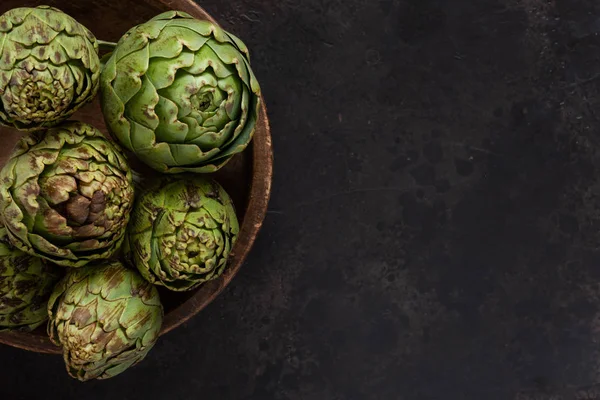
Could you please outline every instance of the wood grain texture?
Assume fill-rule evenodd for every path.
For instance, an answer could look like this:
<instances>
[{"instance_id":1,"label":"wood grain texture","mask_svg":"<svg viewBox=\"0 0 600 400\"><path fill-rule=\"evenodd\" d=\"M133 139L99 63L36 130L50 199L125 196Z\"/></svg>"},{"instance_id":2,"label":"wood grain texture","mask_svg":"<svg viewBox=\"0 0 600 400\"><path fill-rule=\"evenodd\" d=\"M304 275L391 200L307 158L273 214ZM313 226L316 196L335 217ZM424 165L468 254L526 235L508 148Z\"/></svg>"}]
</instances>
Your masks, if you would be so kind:
<instances>
[{"instance_id":1,"label":"wood grain texture","mask_svg":"<svg viewBox=\"0 0 600 400\"><path fill-rule=\"evenodd\" d=\"M256 132L252 143L245 152L234 157L215 177L231 195L237 207L237 212L241 222L240 234L233 250L228 269L220 278L203 286L195 291L184 293L169 292L159 287L166 313L162 334L171 331L192 317L213 301L216 297L234 278L251 249L264 220L270 195L273 169L272 145L267 110L263 99ZM69 14L88 27L101 40L115 41L132 26L143 22L164 11L175 9L187 12L199 19L206 19L216 22L209 14L191 0L124 0L118 1L98 0L94 2L57 0L35 1L5 0L0 3L0 14L15 7L34 6L45 4L54 6ZM60 353L60 349L52 344L46 336L44 328L32 333L13 332L0 334L0 342L27 350L45 353ZM98 99L78 112L73 118L92 124L108 135L100 109ZM0 165L4 164L15 143L21 135L14 130L0 127L0 137L2 141L0 152Z\"/></svg>"}]
</instances>

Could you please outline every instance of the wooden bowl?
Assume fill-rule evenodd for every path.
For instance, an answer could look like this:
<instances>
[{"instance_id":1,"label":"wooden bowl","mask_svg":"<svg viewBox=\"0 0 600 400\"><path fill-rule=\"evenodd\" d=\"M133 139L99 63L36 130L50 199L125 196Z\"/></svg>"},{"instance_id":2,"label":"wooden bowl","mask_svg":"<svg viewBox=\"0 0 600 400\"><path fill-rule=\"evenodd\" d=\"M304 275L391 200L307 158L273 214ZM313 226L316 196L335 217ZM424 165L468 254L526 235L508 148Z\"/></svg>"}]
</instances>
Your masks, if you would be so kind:
<instances>
[{"instance_id":1,"label":"wooden bowl","mask_svg":"<svg viewBox=\"0 0 600 400\"><path fill-rule=\"evenodd\" d=\"M230 259L230 264L224 275L192 292L177 293L159 289L165 309L165 317L162 334L169 332L189 319L205 307L227 286L238 271L253 245L266 214L272 179L272 149L270 131L265 104L263 100L256 132L251 145L243 153L236 156L220 171L214 175L232 197L236 206L241 225L241 230ZM17 7L48 5L56 7L75 18L91 30L98 39L115 42L131 27L148 20L160 13L173 9L187 12L197 18L215 21L209 14L191 0L47 0L43 1L27 0L1 0L0 5L0 14ZM43 327L32 333L13 332L0 334L0 343L28 350L45 353L60 353L61 349L50 343ZM72 118L89 123L108 134L97 100L80 111ZM0 152L0 165L4 165L14 145L22 134L9 128L0 127L0 137L2 141Z\"/></svg>"}]
</instances>

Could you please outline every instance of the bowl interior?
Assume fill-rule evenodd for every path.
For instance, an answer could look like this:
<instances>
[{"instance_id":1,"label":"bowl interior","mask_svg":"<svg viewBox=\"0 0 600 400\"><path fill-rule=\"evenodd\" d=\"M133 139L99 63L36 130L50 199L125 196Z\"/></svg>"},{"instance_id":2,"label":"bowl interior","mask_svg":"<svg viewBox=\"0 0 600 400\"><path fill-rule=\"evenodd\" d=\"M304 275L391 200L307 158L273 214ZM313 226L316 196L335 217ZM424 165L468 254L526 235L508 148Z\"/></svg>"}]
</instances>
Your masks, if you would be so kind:
<instances>
[{"instance_id":1,"label":"bowl interior","mask_svg":"<svg viewBox=\"0 0 600 400\"><path fill-rule=\"evenodd\" d=\"M163 333L170 331L188 319L212 301L236 274L254 241L265 215L270 190L272 161L270 137L266 109L263 105L253 143L244 152L236 156L221 170L212 176L223 185L234 201L241 226L240 234L232 253L228 268L222 277L206 284L194 291L177 293L159 288L165 311ZM0 4L0 14L17 7L44 5L54 6L72 16L91 30L98 39L115 42L130 28L170 9L186 11L200 19L212 19L207 13L190 0L149 0L139 1L133 0L59 1L55 0L39 1L3 0ZM32 333L14 332L0 334L0 342L29 350L51 353L56 353L60 350L51 344L43 327ZM97 98L93 103L81 109L72 119L89 123L99 129L109 137L100 109L99 102ZM4 165L17 141L23 135L17 131L0 125L0 137L2 144L0 151L0 166ZM131 165L143 174L155 174L132 159Z\"/></svg>"}]
</instances>

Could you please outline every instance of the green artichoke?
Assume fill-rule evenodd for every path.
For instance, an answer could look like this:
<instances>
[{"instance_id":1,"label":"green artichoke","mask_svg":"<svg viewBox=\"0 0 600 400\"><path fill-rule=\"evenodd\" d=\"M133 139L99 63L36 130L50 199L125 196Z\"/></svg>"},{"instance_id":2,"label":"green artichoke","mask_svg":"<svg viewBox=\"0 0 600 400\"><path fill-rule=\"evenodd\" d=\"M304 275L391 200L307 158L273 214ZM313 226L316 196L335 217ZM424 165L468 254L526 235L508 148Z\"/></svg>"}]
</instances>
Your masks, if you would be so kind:
<instances>
[{"instance_id":1,"label":"green artichoke","mask_svg":"<svg viewBox=\"0 0 600 400\"><path fill-rule=\"evenodd\" d=\"M44 6L34 8L19 8L13 9L0 16L0 124L14 127L21 130L30 130L43 129L57 124L71 116L75 111L95 97L99 88L100 66L97 40L89 30L68 15L55 8Z\"/></svg>"},{"instance_id":2,"label":"green artichoke","mask_svg":"<svg viewBox=\"0 0 600 400\"><path fill-rule=\"evenodd\" d=\"M239 225L231 198L219 184L212 180L195 176L187 180L163 180L148 188L136 201L124 248L125 255L148 281L175 291L190 290L207 281L218 278L226 268L228 257L239 233Z\"/></svg>"},{"instance_id":3,"label":"green artichoke","mask_svg":"<svg viewBox=\"0 0 600 400\"><path fill-rule=\"evenodd\" d=\"M244 150L252 139L257 121L260 98L260 87L250 67L248 49L242 41L213 23L195 19L186 13L173 11L161 14L151 20L132 29L121 38L103 70L101 77L101 99L104 117L111 133L119 142L152 168L164 173L178 173L185 172L208 173L218 170L235 154Z\"/></svg>"},{"instance_id":4,"label":"green artichoke","mask_svg":"<svg viewBox=\"0 0 600 400\"><path fill-rule=\"evenodd\" d=\"M47 303L54 286L61 277L61 272L58 267L52 267L39 258L30 256L17 249L10 244L6 228L0 225L0 331L7 330L17 330L30 331L38 327L48 319L47 310Z\"/></svg>"},{"instance_id":5,"label":"green artichoke","mask_svg":"<svg viewBox=\"0 0 600 400\"><path fill-rule=\"evenodd\" d=\"M0 173L0 214L4 221L13 244L26 253L42 257L62 266L80 267L91 261L110 257L121 246L133 203L132 173L124 157L117 147L92 126L77 122L70 122L48 130L44 137L32 134L21 139L11 157Z\"/></svg>"},{"instance_id":6,"label":"green artichoke","mask_svg":"<svg viewBox=\"0 0 600 400\"><path fill-rule=\"evenodd\" d=\"M117 261L100 265L91 265L78 269L72 269L56 287L48 303L48 312L50 319L48 325L48 333L53 343L63 347L63 354L69 375L81 381L110 378L121 373L144 358L158 339L163 319L163 309L156 288L141 277L137 272L127 269Z\"/></svg>"}]
</instances>

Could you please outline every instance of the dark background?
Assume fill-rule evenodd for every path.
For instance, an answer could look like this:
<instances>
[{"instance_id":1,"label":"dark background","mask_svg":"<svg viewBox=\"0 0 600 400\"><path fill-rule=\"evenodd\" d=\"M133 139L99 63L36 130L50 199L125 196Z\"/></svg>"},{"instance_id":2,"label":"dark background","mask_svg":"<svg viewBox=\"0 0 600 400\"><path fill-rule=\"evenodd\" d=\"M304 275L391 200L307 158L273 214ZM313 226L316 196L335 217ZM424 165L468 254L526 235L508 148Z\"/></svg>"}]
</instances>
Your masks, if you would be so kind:
<instances>
[{"instance_id":1,"label":"dark background","mask_svg":"<svg viewBox=\"0 0 600 400\"><path fill-rule=\"evenodd\" d=\"M580 0L205 0L200 4L249 44L269 108L276 154L274 190L268 218L249 260L227 291L187 325L162 338L143 364L110 381L81 384L67 377L61 358L0 347L0 397L4 399L64 398L129 399L419 400L431 399L558 400L600 399L600 179L600 112L600 1Z\"/></svg>"}]
</instances>

